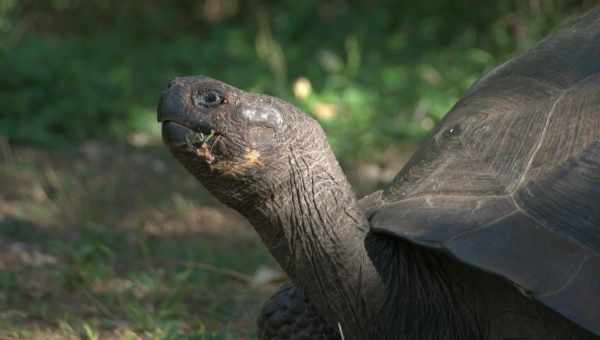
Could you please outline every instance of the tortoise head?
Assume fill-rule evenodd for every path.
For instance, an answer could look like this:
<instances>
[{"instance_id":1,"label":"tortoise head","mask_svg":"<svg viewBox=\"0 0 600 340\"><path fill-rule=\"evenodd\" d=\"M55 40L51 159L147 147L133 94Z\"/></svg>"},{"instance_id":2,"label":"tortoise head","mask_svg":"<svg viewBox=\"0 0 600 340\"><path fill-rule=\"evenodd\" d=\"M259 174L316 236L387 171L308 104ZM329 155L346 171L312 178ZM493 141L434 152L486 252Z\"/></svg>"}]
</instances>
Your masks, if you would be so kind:
<instances>
[{"instance_id":1,"label":"tortoise head","mask_svg":"<svg viewBox=\"0 0 600 340\"><path fill-rule=\"evenodd\" d=\"M217 199L235 209L248 219L278 262L296 282L320 283L322 277L338 270L332 270L334 264L340 264L344 276L325 282L359 282L369 270L364 243L367 222L352 190L327 142L327 138L317 122L290 104L273 97L246 92L212 79L197 76L176 78L161 97L158 109L158 119L162 124L163 139L174 155ZM342 310L358 310L347 306L354 302L343 298L356 295L350 291L329 286L324 288L320 285L307 285L305 290L314 297L313 301L323 301L321 306L335 320ZM329 301L330 291L341 292ZM350 272L359 276L350 278Z\"/></svg>"},{"instance_id":2,"label":"tortoise head","mask_svg":"<svg viewBox=\"0 0 600 340\"><path fill-rule=\"evenodd\" d=\"M158 108L158 119L162 124L163 139L175 157L215 195L221 200L239 210L238 202L247 199L247 194L256 194L277 186L279 182L284 181L290 169L290 155L303 153L310 149L322 149L326 139L318 123L290 104L274 97L246 92L216 80L201 76L176 77L161 96Z\"/></svg>"}]
</instances>

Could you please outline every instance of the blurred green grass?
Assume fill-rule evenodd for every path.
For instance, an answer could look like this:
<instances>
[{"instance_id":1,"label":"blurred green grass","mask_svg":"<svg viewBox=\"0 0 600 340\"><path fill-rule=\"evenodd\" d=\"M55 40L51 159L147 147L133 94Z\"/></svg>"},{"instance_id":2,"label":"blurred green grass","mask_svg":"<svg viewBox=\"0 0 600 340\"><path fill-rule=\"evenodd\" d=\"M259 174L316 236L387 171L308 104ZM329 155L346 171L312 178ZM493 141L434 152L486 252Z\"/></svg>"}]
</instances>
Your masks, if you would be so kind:
<instances>
[{"instance_id":1,"label":"blurred green grass","mask_svg":"<svg viewBox=\"0 0 600 340\"><path fill-rule=\"evenodd\" d=\"M204 74L227 82L244 89L277 95L293 102L318 118L326 129L337 154L346 159L363 159L384 145L422 139L460 96L485 70L532 44L568 15L592 6L595 1L573 0L515 0L498 2L425 0L414 3L387 1L294 1L185 0L175 1L56 0L44 2L30 0L0 0L0 104L0 133L15 142L43 145L67 145L91 138L124 139L133 132L157 135L153 117L157 98L168 80L177 75Z\"/></svg>"}]
</instances>

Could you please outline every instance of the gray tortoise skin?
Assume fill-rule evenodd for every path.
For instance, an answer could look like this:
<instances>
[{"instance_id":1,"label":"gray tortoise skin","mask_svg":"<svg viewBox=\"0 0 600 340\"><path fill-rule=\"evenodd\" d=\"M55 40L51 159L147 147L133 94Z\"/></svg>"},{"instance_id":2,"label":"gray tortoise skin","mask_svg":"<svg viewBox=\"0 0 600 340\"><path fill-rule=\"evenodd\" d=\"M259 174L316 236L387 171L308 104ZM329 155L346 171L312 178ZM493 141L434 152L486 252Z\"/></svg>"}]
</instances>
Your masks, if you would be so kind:
<instances>
[{"instance_id":1,"label":"gray tortoise skin","mask_svg":"<svg viewBox=\"0 0 600 340\"><path fill-rule=\"evenodd\" d=\"M246 217L292 281L268 301L259 318L260 339L336 338L341 332L346 340L382 339L441 340L591 340L600 338L600 6L563 26L533 48L499 66L478 81L450 111L388 187L358 200L338 163L319 124L296 107L278 98L247 92L203 76L177 77L161 97L158 112L164 141L174 156L218 199Z\"/></svg>"}]
</instances>

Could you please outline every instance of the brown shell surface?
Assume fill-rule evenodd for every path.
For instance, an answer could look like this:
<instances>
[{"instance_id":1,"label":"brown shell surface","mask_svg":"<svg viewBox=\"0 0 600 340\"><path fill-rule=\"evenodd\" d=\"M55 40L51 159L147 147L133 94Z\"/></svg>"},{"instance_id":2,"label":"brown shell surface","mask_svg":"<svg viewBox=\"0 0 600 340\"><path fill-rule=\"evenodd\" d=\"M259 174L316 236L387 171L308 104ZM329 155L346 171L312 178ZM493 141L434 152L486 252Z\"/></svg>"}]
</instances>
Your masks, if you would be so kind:
<instances>
[{"instance_id":1,"label":"brown shell surface","mask_svg":"<svg viewBox=\"0 0 600 340\"><path fill-rule=\"evenodd\" d=\"M430 138L400 172L387 189L364 200L373 231L401 237L422 245L446 251L465 263L499 275L511 281L527 294L592 332L600 336L600 7L561 28L534 48L496 68L474 85L447 115Z\"/></svg>"}]
</instances>

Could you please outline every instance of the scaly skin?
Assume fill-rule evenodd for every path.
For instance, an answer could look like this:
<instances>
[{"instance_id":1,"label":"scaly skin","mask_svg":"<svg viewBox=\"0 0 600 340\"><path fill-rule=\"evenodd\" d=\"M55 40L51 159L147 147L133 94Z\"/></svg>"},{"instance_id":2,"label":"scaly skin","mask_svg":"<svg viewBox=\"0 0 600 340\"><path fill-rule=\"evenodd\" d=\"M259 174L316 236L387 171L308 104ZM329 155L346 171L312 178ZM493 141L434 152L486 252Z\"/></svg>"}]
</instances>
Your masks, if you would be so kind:
<instances>
[{"instance_id":1,"label":"scaly skin","mask_svg":"<svg viewBox=\"0 0 600 340\"><path fill-rule=\"evenodd\" d=\"M297 288L290 284L287 284L283 286L265 303L257 321L258 331L259 338L263 340L282 339L297 340L341 340L338 332L334 327L329 325L318 313L314 307L309 303L301 289Z\"/></svg>"}]
</instances>

